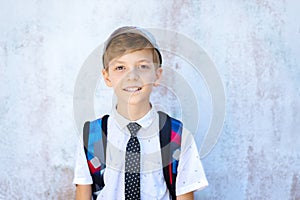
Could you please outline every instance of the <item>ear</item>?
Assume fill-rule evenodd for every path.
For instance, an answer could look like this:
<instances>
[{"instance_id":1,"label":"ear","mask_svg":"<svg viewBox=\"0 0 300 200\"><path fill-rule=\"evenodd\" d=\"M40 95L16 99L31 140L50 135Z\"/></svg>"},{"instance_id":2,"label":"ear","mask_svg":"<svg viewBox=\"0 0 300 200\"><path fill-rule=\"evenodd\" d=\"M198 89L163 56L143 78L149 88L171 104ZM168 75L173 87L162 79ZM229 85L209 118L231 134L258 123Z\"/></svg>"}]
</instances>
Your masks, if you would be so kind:
<instances>
[{"instance_id":1,"label":"ear","mask_svg":"<svg viewBox=\"0 0 300 200\"><path fill-rule=\"evenodd\" d=\"M156 79L154 83L154 86L158 86L162 77L162 75L163 69L160 67L156 69Z\"/></svg>"},{"instance_id":2,"label":"ear","mask_svg":"<svg viewBox=\"0 0 300 200\"><path fill-rule=\"evenodd\" d=\"M109 77L109 73L108 70L104 69L102 71L102 75L104 79L105 83L108 87L112 87L112 84Z\"/></svg>"}]
</instances>

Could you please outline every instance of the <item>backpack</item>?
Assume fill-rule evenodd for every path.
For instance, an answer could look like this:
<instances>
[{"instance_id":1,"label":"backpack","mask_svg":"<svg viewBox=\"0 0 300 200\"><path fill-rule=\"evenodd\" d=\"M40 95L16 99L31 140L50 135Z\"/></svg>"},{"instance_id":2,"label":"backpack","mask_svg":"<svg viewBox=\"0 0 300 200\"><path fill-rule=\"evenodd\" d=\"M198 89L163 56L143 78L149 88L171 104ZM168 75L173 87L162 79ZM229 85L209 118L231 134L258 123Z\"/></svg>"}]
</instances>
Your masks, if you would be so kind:
<instances>
[{"instance_id":1,"label":"backpack","mask_svg":"<svg viewBox=\"0 0 300 200\"><path fill-rule=\"evenodd\" d=\"M83 130L83 137L85 154L87 159L88 166L92 177L93 182L92 189L93 199L96 199L97 193L103 188L105 184L103 178L103 174L105 170L105 160L107 141L107 120L109 116L107 115L94 121L89 122L85 122ZM178 163L180 152L182 129L182 122L179 121L167 115L166 113L159 111L159 125L160 135L159 133L163 168L163 172L164 178L166 182L167 187L171 195L173 200L177 199L176 198L176 180Z\"/></svg>"}]
</instances>

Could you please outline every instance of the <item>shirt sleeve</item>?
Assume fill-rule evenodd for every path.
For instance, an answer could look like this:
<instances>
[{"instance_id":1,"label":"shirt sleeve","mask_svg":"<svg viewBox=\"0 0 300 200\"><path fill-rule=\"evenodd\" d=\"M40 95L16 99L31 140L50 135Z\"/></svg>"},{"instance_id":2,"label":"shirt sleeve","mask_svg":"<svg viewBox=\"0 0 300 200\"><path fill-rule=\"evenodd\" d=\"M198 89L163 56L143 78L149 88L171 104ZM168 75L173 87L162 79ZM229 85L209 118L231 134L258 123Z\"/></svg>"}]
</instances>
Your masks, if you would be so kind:
<instances>
[{"instance_id":1,"label":"shirt sleeve","mask_svg":"<svg viewBox=\"0 0 300 200\"><path fill-rule=\"evenodd\" d=\"M176 183L176 196L180 195L198 190L204 189L208 184L202 164L200 160L200 157L198 152L197 147L192 134L190 134L190 132L185 129L183 129L182 138L181 148L181 152L179 161L177 178Z\"/></svg>"},{"instance_id":2,"label":"shirt sleeve","mask_svg":"<svg viewBox=\"0 0 300 200\"><path fill-rule=\"evenodd\" d=\"M84 150L84 148L82 140L78 142L77 155L77 157L74 170L74 175L73 184L86 185L91 184L93 183L88 166Z\"/></svg>"}]
</instances>

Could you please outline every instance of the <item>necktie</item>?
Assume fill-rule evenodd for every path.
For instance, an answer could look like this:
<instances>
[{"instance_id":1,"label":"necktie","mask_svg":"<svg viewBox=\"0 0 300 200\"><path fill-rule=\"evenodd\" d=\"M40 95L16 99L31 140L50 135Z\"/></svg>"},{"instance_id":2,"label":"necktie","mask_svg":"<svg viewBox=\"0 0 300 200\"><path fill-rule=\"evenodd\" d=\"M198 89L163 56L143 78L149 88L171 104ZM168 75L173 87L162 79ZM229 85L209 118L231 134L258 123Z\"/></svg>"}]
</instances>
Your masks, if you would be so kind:
<instances>
[{"instance_id":1,"label":"necktie","mask_svg":"<svg viewBox=\"0 0 300 200\"><path fill-rule=\"evenodd\" d=\"M127 127L131 134L131 136L128 142L126 147L125 164L125 199L128 200L140 200L140 144L137 138L137 133L141 127L139 124L135 123L128 123Z\"/></svg>"}]
</instances>

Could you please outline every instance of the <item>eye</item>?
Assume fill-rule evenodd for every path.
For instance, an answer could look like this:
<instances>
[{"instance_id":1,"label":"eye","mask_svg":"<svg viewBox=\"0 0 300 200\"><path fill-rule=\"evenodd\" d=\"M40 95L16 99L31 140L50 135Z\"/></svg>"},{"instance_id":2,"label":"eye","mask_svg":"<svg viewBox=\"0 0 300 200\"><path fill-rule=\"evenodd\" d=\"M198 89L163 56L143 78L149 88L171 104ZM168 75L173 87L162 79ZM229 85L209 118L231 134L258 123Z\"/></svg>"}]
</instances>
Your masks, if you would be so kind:
<instances>
[{"instance_id":1,"label":"eye","mask_svg":"<svg viewBox=\"0 0 300 200\"><path fill-rule=\"evenodd\" d=\"M151 67L148 65L140 65L138 68L142 70L149 69Z\"/></svg>"},{"instance_id":2,"label":"eye","mask_svg":"<svg viewBox=\"0 0 300 200\"><path fill-rule=\"evenodd\" d=\"M115 69L117 71L121 71L125 69L125 67L123 66L116 66Z\"/></svg>"}]
</instances>

